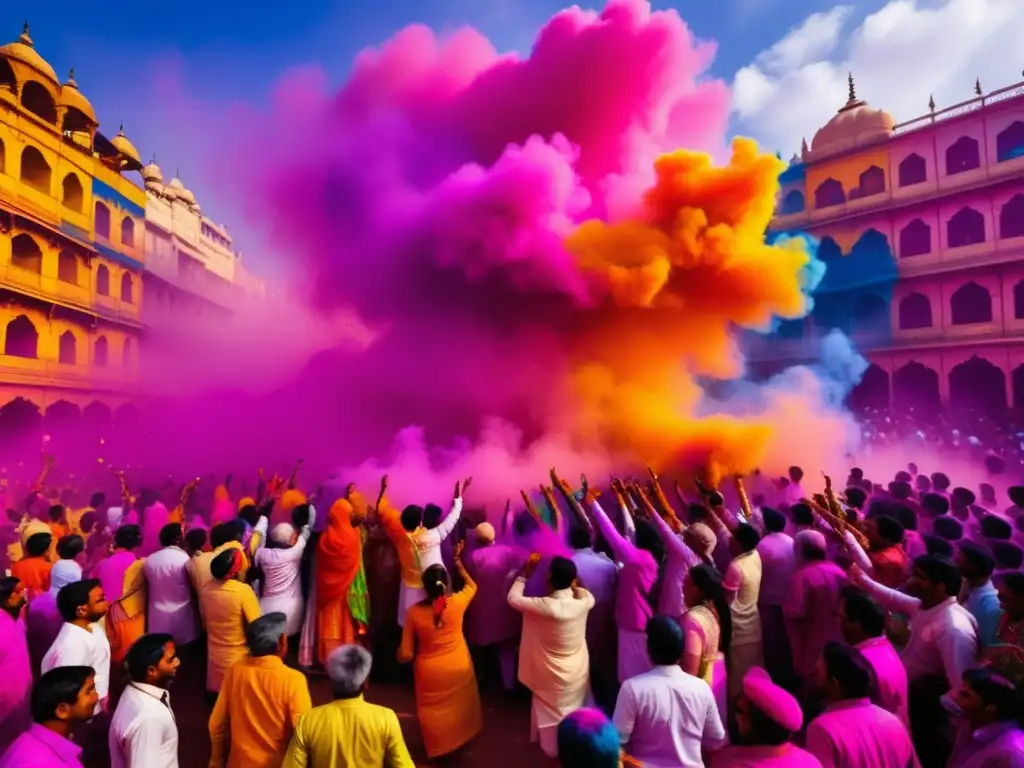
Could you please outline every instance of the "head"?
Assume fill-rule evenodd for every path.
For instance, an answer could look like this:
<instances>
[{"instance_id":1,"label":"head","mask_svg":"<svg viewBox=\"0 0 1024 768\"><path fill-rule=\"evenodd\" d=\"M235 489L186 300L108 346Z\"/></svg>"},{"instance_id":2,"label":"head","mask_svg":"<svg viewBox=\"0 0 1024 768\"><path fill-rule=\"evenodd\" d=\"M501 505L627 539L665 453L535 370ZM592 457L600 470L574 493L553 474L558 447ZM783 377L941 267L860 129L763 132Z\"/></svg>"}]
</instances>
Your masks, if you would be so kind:
<instances>
[{"instance_id":1,"label":"head","mask_svg":"<svg viewBox=\"0 0 1024 768\"><path fill-rule=\"evenodd\" d=\"M181 524L177 523L169 523L161 528L159 535L159 540L162 547L170 547L172 546L181 547L183 543L183 530Z\"/></svg>"},{"instance_id":2,"label":"head","mask_svg":"<svg viewBox=\"0 0 1024 768\"><path fill-rule=\"evenodd\" d=\"M785 531L786 523L786 519L783 514L772 508L768 507L764 507L761 511L763 521L764 521L765 528L768 533L781 533Z\"/></svg>"},{"instance_id":3,"label":"head","mask_svg":"<svg viewBox=\"0 0 1024 768\"><path fill-rule=\"evenodd\" d=\"M406 531L410 532L414 531L422 525L424 509L416 505L409 505L404 508L401 514L400 519L402 526Z\"/></svg>"},{"instance_id":4,"label":"head","mask_svg":"<svg viewBox=\"0 0 1024 768\"><path fill-rule=\"evenodd\" d=\"M620 768L621 743L618 731L610 720L600 710L592 708L582 708L572 712L560 722L557 732L559 763L562 768Z\"/></svg>"},{"instance_id":5,"label":"head","mask_svg":"<svg viewBox=\"0 0 1024 768\"><path fill-rule=\"evenodd\" d=\"M665 545L663 540L656 527L650 521L643 519L638 519L635 525L635 543L637 547L650 553L656 562L660 564L664 560L665 554Z\"/></svg>"},{"instance_id":6,"label":"head","mask_svg":"<svg viewBox=\"0 0 1024 768\"><path fill-rule=\"evenodd\" d=\"M963 577L971 584L981 584L987 581L991 577L996 565L995 559L988 549L970 540L964 540L958 543L958 549L955 561Z\"/></svg>"},{"instance_id":7,"label":"head","mask_svg":"<svg viewBox=\"0 0 1024 768\"><path fill-rule=\"evenodd\" d=\"M850 487L843 491L849 506L862 511L867 501L867 493L862 489L858 487Z\"/></svg>"},{"instance_id":8,"label":"head","mask_svg":"<svg viewBox=\"0 0 1024 768\"><path fill-rule=\"evenodd\" d=\"M1010 541L993 541L991 545L993 555L996 561L997 567L1000 571L1013 571L1020 570L1024 562L1024 551L1017 543Z\"/></svg>"},{"instance_id":9,"label":"head","mask_svg":"<svg viewBox=\"0 0 1024 768\"><path fill-rule=\"evenodd\" d=\"M797 466L791 466L788 471L788 477L791 483L798 484L802 481L804 474L803 470Z\"/></svg>"},{"instance_id":10,"label":"head","mask_svg":"<svg viewBox=\"0 0 1024 768\"><path fill-rule=\"evenodd\" d=\"M105 494L102 492L96 492L90 497L89 506L93 509L98 510L103 508L106 503Z\"/></svg>"},{"instance_id":11,"label":"head","mask_svg":"<svg viewBox=\"0 0 1024 768\"><path fill-rule=\"evenodd\" d=\"M84 534L90 534L96 526L98 519L98 514L93 511L86 511L79 519L79 527Z\"/></svg>"},{"instance_id":12,"label":"head","mask_svg":"<svg viewBox=\"0 0 1024 768\"><path fill-rule=\"evenodd\" d=\"M949 598L958 596L962 582L962 577L954 561L940 556L925 555L917 558L914 562L906 589L908 593L920 599L924 608L934 607Z\"/></svg>"},{"instance_id":13,"label":"head","mask_svg":"<svg viewBox=\"0 0 1024 768\"><path fill-rule=\"evenodd\" d=\"M873 517L866 522L866 534L873 548L878 549L901 545L904 539L905 532L903 526L893 517L884 514Z\"/></svg>"},{"instance_id":14,"label":"head","mask_svg":"<svg viewBox=\"0 0 1024 768\"><path fill-rule=\"evenodd\" d=\"M577 577L577 569L575 563L571 560L567 558L559 556L554 556L551 561L549 567L548 580L550 586L553 591L565 590L571 588Z\"/></svg>"},{"instance_id":15,"label":"head","mask_svg":"<svg viewBox=\"0 0 1024 768\"><path fill-rule=\"evenodd\" d=\"M245 572L245 557L241 550L233 547L224 550L213 558L210 566L212 577L221 581L238 580L244 579Z\"/></svg>"},{"instance_id":16,"label":"head","mask_svg":"<svg viewBox=\"0 0 1024 768\"><path fill-rule=\"evenodd\" d=\"M289 548L295 545L298 539L298 534L293 526L287 522L281 522L274 526L270 534L270 541L275 547L282 548Z\"/></svg>"},{"instance_id":17,"label":"head","mask_svg":"<svg viewBox=\"0 0 1024 768\"><path fill-rule=\"evenodd\" d=\"M213 527L209 533L209 539L211 548L216 549L231 540L231 531L227 523L222 523Z\"/></svg>"},{"instance_id":18,"label":"head","mask_svg":"<svg viewBox=\"0 0 1024 768\"><path fill-rule=\"evenodd\" d=\"M250 655L254 657L277 656L283 659L288 649L287 633L287 616L279 611L265 614L248 625L246 629L246 637Z\"/></svg>"},{"instance_id":19,"label":"head","mask_svg":"<svg viewBox=\"0 0 1024 768\"><path fill-rule=\"evenodd\" d=\"M663 615L657 615L648 620L646 627L647 649L652 663L657 666L671 666L679 663L684 650L684 635L679 623L673 618Z\"/></svg>"},{"instance_id":20,"label":"head","mask_svg":"<svg viewBox=\"0 0 1024 768\"><path fill-rule=\"evenodd\" d=\"M448 574L445 568L441 565L432 565L425 570L422 577L424 590L428 598L432 601L447 595L449 584Z\"/></svg>"},{"instance_id":21,"label":"head","mask_svg":"<svg viewBox=\"0 0 1024 768\"><path fill-rule=\"evenodd\" d=\"M963 525L957 520L950 516L944 516L935 519L933 522L933 534L950 542L957 542L963 537Z\"/></svg>"},{"instance_id":22,"label":"head","mask_svg":"<svg viewBox=\"0 0 1024 768\"><path fill-rule=\"evenodd\" d=\"M59 612L65 622L86 624L98 621L108 613L109 605L105 597L101 583L98 579L84 579L67 585L61 588L57 595L56 603Z\"/></svg>"},{"instance_id":23,"label":"head","mask_svg":"<svg viewBox=\"0 0 1024 768\"><path fill-rule=\"evenodd\" d=\"M333 651L327 659L326 671L331 683L334 699L351 699L362 695L368 687L370 673L372 666L372 657L369 651L358 645L351 644L342 646Z\"/></svg>"},{"instance_id":24,"label":"head","mask_svg":"<svg viewBox=\"0 0 1024 768\"><path fill-rule=\"evenodd\" d=\"M438 527L442 521L443 513L442 508L435 504L431 503L425 506L423 510L423 526L428 529L433 529Z\"/></svg>"},{"instance_id":25,"label":"head","mask_svg":"<svg viewBox=\"0 0 1024 768\"><path fill-rule=\"evenodd\" d=\"M951 503L951 508L955 511L960 511L965 510L970 506L976 503L976 495L970 490L963 487L957 487L952 490L950 497Z\"/></svg>"},{"instance_id":26,"label":"head","mask_svg":"<svg viewBox=\"0 0 1024 768\"><path fill-rule=\"evenodd\" d=\"M900 504L894 510L894 514L896 519L905 531L917 531L918 527L918 520L916 512L908 506Z\"/></svg>"},{"instance_id":27,"label":"head","mask_svg":"<svg viewBox=\"0 0 1024 768\"><path fill-rule=\"evenodd\" d=\"M986 539L1007 541L1012 538L1013 530L1011 525L1004 517L993 515L987 515L981 519L980 524L981 533Z\"/></svg>"},{"instance_id":28,"label":"head","mask_svg":"<svg viewBox=\"0 0 1024 768\"><path fill-rule=\"evenodd\" d=\"M915 477L914 481L914 485L918 495L930 492L932 488L930 477L922 474Z\"/></svg>"},{"instance_id":29,"label":"head","mask_svg":"<svg viewBox=\"0 0 1024 768\"><path fill-rule=\"evenodd\" d=\"M1013 486L1007 489L1007 493L1011 503L1018 507L1024 508L1024 486Z\"/></svg>"},{"instance_id":30,"label":"head","mask_svg":"<svg viewBox=\"0 0 1024 768\"><path fill-rule=\"evenodd\" d=\"M477 542L482 546L488 546L494 543L496 534L494 528L490 523L483 522L474 527L474 532Z\"/></svg>"},{"instance_id":31,"label":"head","mask_svg":"<svg viewBox=\"0 0 1024 768\"><path fill-rule=\"evenodd\" d=\"M568 537L570 546L577 550L589 548L592 546L592 542L591 535L588 529L579 523L574 523L570 525Z\"/></svg>"},{"instance_id":32,"label":"head","mask_svg":"<svg viewBox=\"0 0 1024 768\"><path fill-rule=\"evenodd\" d=\"M951 482L948 476L941 472L932 473L931 477L932 487L939 492L948 492L951 485Z\"/></svg>"},{"instance_id":33,"label":"head","mask_svg":"<svg viewBox=\"0 0 1024 768\"><path fill-rule=\"evenodd\" d=\"M990 724L1015 720L1021 715L1021 697L1014 684L990 670L979 668L965 671L961 686L942 699L946 709L955 715L964 718L974 730Z\"/></svg>"},{"instance_id":34,"label":"head","mask_svg":"<svg viewBox=\"0 0 1024 768\"><path fill-rule=\"evenodd\" d=\"M718 540L713 530L706 523L699 522L688 526L683 535L684 540L691 549L706 562L711 562L713 554L717 546Z\"/></svg>"},{"instance_id":35,"label":"head","mask_svg":"<svg viewBox=\"0 0 1024 768\"><path fill-rule=\"evenodd\" d=\"M24 551L27 557L43 557L49 552L53 538L52 534L48 533L37 533L30 536L25 543Z\"/></svg>"},{"instance_id":36,"label":"head","mask_svg":"<svg viewBox=\"0 0 1024 768\"><path fill-rule=\"evenodd\" d=\"M901 470L896 473L894 477L894 482L899 483L905 482L909 482L912 478L911 473L905 470Z\"/></svg>"},{"instance_id":37,"label":"head","mask_svg":"<svg viewBox=\"0 0 1024 768\"><path fill-rule=\"evenodd\" d=\"M909 481L895 481L889 484L889 491L893 498L900 501L905 500L911 497L913 493L912 487Z\"/></svg>"},{"instance_id":38,"label":"head","mask_svg":"<svg viewBox=\"0 0 1024 768\"><path fill-rule=\"evenodd\" d=\"M783 689L773 684L765 670L754 666L744 677L742 692L736 703L736 720L741 739L745 744L761 746L779 746L789 741L802 727L803 717L799 704L793 696Z\"/></svg>"},{"instance_id":39,"label":"head","mask_svg":"<svg viewBox=\"0 0 1024 768\"><path fill-rule=\"evenodd\" d=\"M207 530L200 528L193 528L188 531L185 536L185 546L187 553L192 554L201 551L205 544L207 539Z\"/></svg>"},{"instance_id":40,"label":"head","mask_svg":"<svg viewBox=\"0 0 1024 768\"><path fill-rule=\"evenodd\" d=\"M790 516L794 524L798 526L809 527L814 524L814 520L813 513L809 505L801 502L790 506Z\"/></svg>"},{"instance_id":41,"label":"head","mask_svg":"<svg viewBox=\"0 0 1024 768\"><path fill-rule=\"evenodd\" d=\"M73 534L65 536L58 540L56 549L58 556L61 560L73 560L79 556L84 551L85 545L84 539L80 535Z\"/></svg>"},{"instance_id":42,"label":"head","mask_svg":"<svg viewBox=\"0 0 1024 768\"><path fill-rule=\"evenodd\" d=\"M827 560L827 543L823 534L816 530L803 530L798 532L794 540L794 551L797 564L821 562Z\"/></svg>"},{"instance_id":43,"label":"head","mask_svg":"<svg viewBox=\"0 0 1024 768\"><path fill-rule=\"evenodd\" d=\"M703 522L707 522L712 514L708 508L702 504L694 502L689 504L688 508L689 518L691 523Z\"/></svg>"},{"instance_id":44,"label":"head","mask_svg":"<svg viewBox=\"0 0 1024 768\"><path fill-rule=\"evenodd\" d=\"M21 609L26 604L26 597L22 586L20 580L14 577L2 577L0 580L0 609L5 611L12 616L17 616Z\"/></svg>"},{"instance_id":45,"label":"head","mask_svg":"<svg viewBox=\"0 0 1024 768\"><path fill-rule=\"evenodd\" d=\"M688 570L683 585L683 596L686 606L691 608L700 605L709 604L714 606L719 616L720 628L719 649L727 653L731 643L731 613L723 586L723 576L711 563L703 563Z\"/></svg>"},{"instance_id":46,"label":"head","mask_svg":"<svg viewBox=\"0 0 1024 768\"><path fill-rule=\"evenodd\" d=\"M886 611L873 597L853 587L848 587L844 589L838 612L840 621L840 626L845 642L854 645L883 635L886 624Z\"/></svg>"},{"instance_id":47,"label":"head","mask_svg":"<svg viewBox=\"0 0 1024 768\"><path fill-rule=\"evenodd\" d=\"M65 522L65 508L59 504L49 506L48 513L49 522L57 523Z\"/></svg>"},{"instance_id":48,"label":"head","mask_svg":"<svg viewBox=\"0 0 1024 768\"><path fill-rule=\"evenodd\" d=\"M1000 606L1006 614L1016 621L1024 619L1024 573L1016 572L1010 572L1002 576L997 586Z\"/></svg>"},{"instance_id":49,"label":"head","mask_svg":"<svg viewBox=\"0 0 1024 768\"><path fill-rule=\"evenodd\" d=\"M990 483L984 482L979 485L979 489L981 497L981 504L988 506L994 506L998 503L994 487Z\"/></svg>"},{"instance_id":50,"label":"head","mask_svg":"<svg viewBox=\"0 0 1024 768\"><path fill-rule=\"evenodd\" d=\"M138 547L142 541L142 533L139 525L123 525L116 530L114 536L114 545L121 549L130 551Z\"/></svg>"},{"instance_id":51,"label":"head","mask_svg":"<svg viewBox=\"0 0 1024 768\"><path fill-rule=\"evenodd\" d=\"M921 499L921 506L924 512L933 517L939 517L948 514L950 507L949 499L945 496L937 493L927 493Z\"/></svg>"},{"instance_id":52,"label":"head","mask_svg":"<svg viewBox=\"0 0 1024 768\"><path fill-rule=\"evenodd\" d=\"M70 731L76 724L85 722L92 718L99 698L95 685L95 673L91 667L83 666L55 667L42 675L33 687L31 695L31 709L33 721L66 733Z\"/></svg>"},{"instance_id":53,"label":"head","mask_svg":"<svg viewBox=\"0 0 1024 768\"><path fill-rule=\"evenodd\" d=\"M855 483L861 482L864 478L864 470L858 467L852 467L849 473L849 478Z\"/></svg>"},{"instance_id":54,"label":"head","mask_svg":"<svg viewBox=\"0 0 1024 768\"><path fill-rule=\"evenodd\" d=\"M924 535L922 538L926 548L927 554L934 555L940 555L948 558L953 559L955 555L955 548L951 542L943 538L932 535Z\"/></svg>"},{"instance_id":55,"label":"head","mask_svg":"<svg viewBox=\"0 0 1024 768\"><path fill-rule=\"evenodd\" d=\"M160 633L150 633L142 636L132 644L125 658L125 666L129 676L133 682L147 684L162 688L166 688L174 680L180 665L175 642L170 634Z\"/></svg>"},{"instance_id":56,"label":"head","mask_svg":"<svg viewBox=\"0 0 1024 768\"><path fill-rule=\"evenodd\" d=\"M247 531L246 521L240 518L236 518L223 524L225 529L224 534L227 537L225 543L233 541L240 543L244 541Z\"/></svg>"},{"instance_id":57,"label":"head","mask_svg":"<svg viewBox=\"0 0 1024 768\"><path fill-rule=\"evenodd\" d=\"M732 551L734 556L754 551L760 541L760 537L756 530L748 524L743 524L739 525L733 533L733 536L730 542L730 551Z\"/></svg>"},{"instance_id":58,"label":"head","mask_svg":"<svg viewBox=\"0 0 1024 768\"><path fill-rule=\"evenodd\" d=\"M240 519L246 523L251 527L255 527L259 521L260 513L255 504L249 504L244 506L239 510L238 517Z\"/></svg>"},{"instance_id":59,"label":"head","mask_svg":"<svg viewBox=\"0 0 1024 768\"><path fill-rule=\"evenodd\" d=\"M818 680L827 700L833 702L862 699L875 697L877 692L877 679L873 668L860 652L851 646L832 641L826 644L818 663Z\"/></svg>"}]
</instances>

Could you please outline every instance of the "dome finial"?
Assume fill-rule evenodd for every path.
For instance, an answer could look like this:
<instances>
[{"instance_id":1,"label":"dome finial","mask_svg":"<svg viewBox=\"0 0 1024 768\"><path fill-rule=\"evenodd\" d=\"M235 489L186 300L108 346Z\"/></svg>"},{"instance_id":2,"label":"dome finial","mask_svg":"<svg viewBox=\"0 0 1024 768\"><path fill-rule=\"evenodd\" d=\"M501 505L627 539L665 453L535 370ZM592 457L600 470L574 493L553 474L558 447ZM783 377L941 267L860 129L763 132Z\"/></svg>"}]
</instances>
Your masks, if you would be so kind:
<instances>
[{"instance_id":1,"label":"dome finial","mask_svg":"<svg viewBox=\"0 0 1024 768\"><path fill-rule=\"evenodd\" d=\"M23 22L23 31L19 38L19 42L25 45L32 47L34 44L32 39L29 33L29 23L27 19Z\"/></svg>"},{"instance_id":2,"label":"dome finial","mask_svg":"<svg viewBox=\"0 0 1024 768\"><path fill-rule=\"evenodd\" d=\"M856 101L856 97L855 86L854 78L851 70L848 74L848 81L849 95L848 97L850 102Z\"/></svg>"},{"instance_id":3,"label":"dome finial","mask_svg":"<svg viewBox=\"0 0 1024 768\"><path fill-rule=\"evenodd\" d=\"M65 84L65 85L70 87L77 88L77 83L75 79L75 74L74 69L72 66L69 71L68 79Z\"/></svg>"},{"instance_id":4,"label":"dome finial","mask_svg":"<svg viewBox=\"0 0 1024 768\"><path fill-rule=\"evenodd\" d=\"M118 135L120 136L124 136L124 126L123 121L122 121L119 126L119 130Z\"/></svg>"},{"instance_id":5,"label":"dome finial","mask_svg":"<svg viewBox=\"0 0 1024 768\"><path fill-rule=\"evenodd\" d=\"M851 70L848 75L848 102L838 111L841 113L866 105L864 101L858 99L856 94L854 78Z\"/></svg>"},{"instance_id":6,"label":"dome finial","mask_svg":"<svg viewBox=\"0 0 1024 768\"><path fill-rule=\"evenodd\" d=\"M930 112L933 113L935 112L936 106L933 95L930 95L930 98L928 104Z\"/></svg>"},{"instance_id":7,"label":"dome finial","mask_svg":"<svg viewBox=\"0 0 1024 768\"><path fill-rule=\"evenodd\" d=\"M982 88L980 82L980 78L976 78L975 88L974 88L976 96L982 96L983 94Z\"/></svg>"}]
</instances>

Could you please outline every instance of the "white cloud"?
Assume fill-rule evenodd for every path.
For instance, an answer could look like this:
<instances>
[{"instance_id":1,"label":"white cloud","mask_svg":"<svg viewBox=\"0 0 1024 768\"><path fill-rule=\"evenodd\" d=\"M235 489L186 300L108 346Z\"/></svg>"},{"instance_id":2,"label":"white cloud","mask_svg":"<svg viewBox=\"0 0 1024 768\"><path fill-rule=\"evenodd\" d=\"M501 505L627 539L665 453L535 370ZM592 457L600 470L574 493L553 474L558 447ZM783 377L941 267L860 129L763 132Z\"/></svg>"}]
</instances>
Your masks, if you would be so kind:
<instances>
[{"instance_id":1,"label":"white cloud","mask_svg":"<svg viewBox=\"0 0 1024 768\"><path fill-rule=\"evenodd\" d=\"M926 113L930 94L940 109L972 97L975 78L979 78L986 92L1021 81L1021 42L1024 38L1024 0L892 0L880 10L867 16L843 39L843 32L851 20L852 8L838 5L832 11L814 14L736 73L733 85L733 106L738 132L759 139L767 149L782 151L785 157L798 149L803 136L810 142L816 130L825 124L846 101L848 72L853 71L859 97L892 113L898 122Z\"/></svg>"}]
</instances>

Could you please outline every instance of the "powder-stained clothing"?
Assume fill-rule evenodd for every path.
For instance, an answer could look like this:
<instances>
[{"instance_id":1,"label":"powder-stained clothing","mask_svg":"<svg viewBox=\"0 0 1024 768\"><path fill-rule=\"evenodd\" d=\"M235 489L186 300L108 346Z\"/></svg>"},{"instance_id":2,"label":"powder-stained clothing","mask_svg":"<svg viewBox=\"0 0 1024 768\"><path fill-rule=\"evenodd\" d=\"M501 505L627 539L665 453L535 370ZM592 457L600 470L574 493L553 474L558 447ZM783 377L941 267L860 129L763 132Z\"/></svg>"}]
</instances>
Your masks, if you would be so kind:
<instances>
[{"instance_id":1,"label":"powder-stained clothing","mask_svg":"<svg viewBox=\"0 0 1024 768\"><path fill-rule=\"evenodd\" d=\"M732 634L728 664L728 699L733 702L742 690L742 681L747 671L756 666L763 666L763 639L758 605L762 575L761 557L755 549L733 559L726 570L722 588L735 596L731 605Z\"/></svg>"},{"instance_id":2,"label":"powder-stained clothing","mask_svg":"<svg viewBox=\"0 0 1024 768\"><path fill-rule=\"evenodd\" d=\"M393 710L366 702L361 695L351 699L338 700L311 710L299 718L283 764L285 768L366 768L370 766L383 766L387 768L415 768L402 734L398 719Z\"/></svg>"},{"instance_id":3,"label":"powder-stained clothing","mask_svg":"<svg viewBox=\"0 0 1024 768\"><path fill-rule=\"evenodd\" d=\"M789 742L780 746L730 746L713 753L708 768L822 768L820 761L810 753Z\"/></svg>"},{"instance_id":4,"label":"powder-stained clothing","mask_svg":"<svg viewBox=\"0 0 1024 768\"><path fill-rule=\"evenodd\" d=\"M824 768L913 768L917 763L909 732L896 716L873 704L866 698L839 702L831 705L807 727L806 749L818 759Z\"/></svg>"},{"instance_id":5,"label":"powder-stained clothing","mask_svg":"<svg viewBox=\"0 0 1024 768\"><path fill-rule=\"evenodd\" d=\"M312 707L307 681L303 674L284 665L283 661L276 656L244 657L227 671L209 725L211 744L210 768L277 768L282 765L298 719Z\"/></svg>"},{"instance_id":6,"label":"powder-stained clothing","mask_svg":"<svg viewBox=\"0 0 1024 768\"><path fill-rule=\"evenodd\" d=\"M81 768L80 756L82 749L73 742L40 724L33 723L28 730L21 734L0 758L0 768Z\"/></svg>"},{"instance_id":7,"label":"powder-stained clothing","mask_svg":"<svg viewBox=\"0 0 1024 768\"><path fill-rule=\"evenodd\" d=\"M517 639L521 633L522 623L521 615L509 605L506 598L514 571L522 564L523 556L519 551L505 544L494 543L475 548L465 558L465 567L477 584L478 594L467 611L465 624L467 641L474 646L487 646L507 640Z\"/></svg>"},{"instance_id":8,"label":"powder-stained clothing","mask_svg":"<svg viewBox=\"0 0 1024 768\"><path fill-rule=\"evenodd\" d=\"M49 590L50 586L50 573L53 565L43 556L36 557L24 557L12 565L10 572L12 577L19 579L26 595L27 600L31 602L37 596Z\"/></svg>"},{"instance_id":9,"label":"powder-stained clothing","mask_svg":"<svg viewBox=\"0 0 1024 768\"><path fill-rule=\"evenodd\" d=\"M846 574L836 564L826 561L804 563L794 574L783 608L795 671L806 684L810 681L820 656L828 642L843 640L837 613L842 596L842 590L849 583Z\"/></svg>"},{"instance_id":10,"label":"powder-stained clothing","mask_svg":"<svg viewBox=\"0 0 1024 768\"><path fill-rule=\"evenodd\" d=\"M0 688L0 755L21 734L28 729L32 722L30 707L30 699L33 682L32 668L24 630L6 611L0 611L0 680L4 681Z\"/></svg>"},{"instance_id":11,"label":"powder-stained clothing","mask_svg":"<svg viewBox=\"0 0 1024 768\"><path fill-rule=\"evenodd\" d=\"M879 690L879 703L882 708L896 715L905 726L909 728L908 705L908 689L907 672L899 654L885 636L867 639L856 646L875 671Z\"/></svg>"},{"instance_id":12,"label":"powder-stained clothing","mask_svg":"<svg viewBox=\"0 0 1024 768\"><path fill-rule=\"evenodd\" d=\"M201 613L207 629L207 643L208 653L206 683L206 691L219 692L225 675L231 666L247 657L246 627L262 615L259 603L251 587L234 579L226 581L213 580L206 585L199 597Z\"/></svg>"}]
</instances>

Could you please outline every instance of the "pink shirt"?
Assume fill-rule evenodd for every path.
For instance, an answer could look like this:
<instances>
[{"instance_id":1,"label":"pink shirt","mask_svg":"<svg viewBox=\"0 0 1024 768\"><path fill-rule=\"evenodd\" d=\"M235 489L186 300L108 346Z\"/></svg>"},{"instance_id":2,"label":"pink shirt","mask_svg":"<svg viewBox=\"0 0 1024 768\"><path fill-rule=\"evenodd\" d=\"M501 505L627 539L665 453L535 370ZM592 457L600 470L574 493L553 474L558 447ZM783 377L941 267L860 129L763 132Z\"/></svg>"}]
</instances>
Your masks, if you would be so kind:
<instances>
[{"instance_id":1,"label":"pink shirt","mask_svg":"<svg viewBox=\"0 0 1024 768\"><path fill-rule=\"evenodd\" d=\"M822 768L820 761L810 753L797 747L790 742L781 746L732 746L713 752L710 761L710 768Z\"/></svg>"},{"instance_id":2,"label":"pink shirt","mask_svg":"<svg viewBox=\"0 0 1024 768\"><path fill-rule=\"evenodd\" d=\"M869 639L856 646L875 671L880 693L880 706L887 711L895 714L905 727L909 728L908 705L908 686L906 669L898 653L885 636Z\"/></svg>"},{"instance_id":3,"label":"pink shirt","mask_svg":"<svg viewBox=\"0 0 1024 768\"><path fill-rule=\"evenodd\" d=\"M610 546L616 561L622 564L615 606L615 619L620 631L639 633L645 632L647 622L654 614L650 601L650 594L658 575L658 565L650 553L635 546L620 534L596 499L592 506L595 520L602 535Z\"/></svg>"},{"instance_id":4,"label":"pink shirt","mask_svg":"<svg viewBox=\"0 0 1024 768\"><path fill-rule=\"evenodd\" d=\"M846 575L836 564L826 561L816 561L804 564L795 572L783 608L796 673L807 683L814 671L818 660L827 642L841 641L842 637L837 613L843 587L849 583Z\"/></svg>"},{"instance_id":5,"label":"pink shirt","mask_svg":"<svg viewBox=\"0 0 1024 768\"><path fill-rule=\"evenodd\" d=\"M58 768L65 766L81 767L80 759L81 747L41 725L33 723L29 729L18 737L0 760L0 768Z\"/></svg>"},{"instance_id":6,"label":"pink shirt","mask_svg":"<svg viewBox=\"0 0 1024 768\"><path fill-rule=\"evenodd\" d=\"M796 566L793 538L786 533L768 533L756 546L762 562L762 577L759 599L761 605L780 606L784 604Z\"/></svg>"},{"instance_id":7,"label":"pink shirt","mask_svg":"<svg viewBox=\"0 0 1024 768\"><path fill-rule=\"evenodd\" d=\"M806 737L806 749L816 757L824 768L907 768L918 765L907 729L896 716L873 704L867 699L857 699L832 704L808 726Z\"/></svg>"},{"instance_id":8,"label":"pink shirt","mask_svg":"<svg viewBox=\"0 0 1024 768\"><path fill-rule=\"evenodd\" d=\"M507 597L515 572L525 559L520 552L505 544L493 543L473 549L465 559L467 571L472 575L477 585L478 594L467 610L465 618L465 632L467 640L474 645L484 646L518 637L522 629L522 615L508 604Z\"/></svg>"},{"instance_id":9,"label":"pink shirt","mask_svg":"<svg viewBox=\"0 0 1024 768\"><path fill-rule=\"evenodd\" d=\"M94 576L100 580L106 600L112 602L123 598L125 575L128 569L137 558L135 554L129 551L120 551L107 557L97 565Z\"/></svg>"},{"instance_id":10,"label":"pink shirt","mask_svg":"<svg viewBox=\"0 0 1024 768\"><path fill-rule=\"evenodd\" d=\"M30 698L33 681L27 644L24 628L5 611L0 610L0 679L3 683L0 687L0 753L31 725Z\"/></svg>"}]
</instances>

